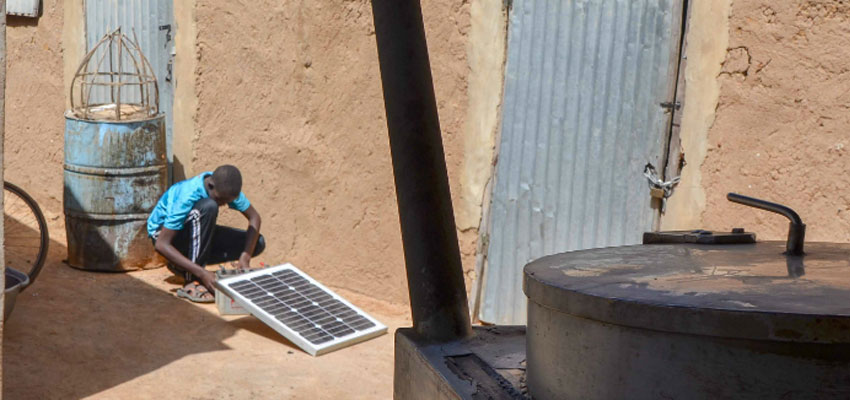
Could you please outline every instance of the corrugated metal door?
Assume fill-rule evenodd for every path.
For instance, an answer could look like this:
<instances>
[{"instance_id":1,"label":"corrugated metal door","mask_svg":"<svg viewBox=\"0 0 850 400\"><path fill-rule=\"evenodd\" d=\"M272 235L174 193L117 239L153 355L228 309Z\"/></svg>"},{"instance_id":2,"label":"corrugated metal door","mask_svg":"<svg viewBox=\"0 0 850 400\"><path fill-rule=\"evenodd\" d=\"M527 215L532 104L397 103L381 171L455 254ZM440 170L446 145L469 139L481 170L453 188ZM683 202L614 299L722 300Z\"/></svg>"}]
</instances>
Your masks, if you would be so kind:
<instances>
[{"instance_id":1,"label":"corrugated metal door","mask_svg":"<svg viewBox=\"0 0 850 400\"><path fill-rule=\"evenodd\" d=\"M479 315L482 321L500 324L525 324L527 303L521 288L523 266L535 258L564 251L639 243L643 231L652 230L658 211L652 207L643 167L650 162L662 171L671 120L670 110L660 106L674 97L683 11L682 0L514 0L509 16L508 51L499 153L491 204L488 245Z\"/></svg>"},{"instance_id":2,"label":"corrugated metal door","mask_svg":"<svg viewBox=\"0 0 850 400\"><path fill-rule=\"evenodd\" d=\"M169 178L172 160L172 142L173 68L174 47L173 0L85 0L86 35L87 49L91 49L106 34L120 27L129 38L137 38L142 51L149 61L157 78L160 95L160 111L166 115L167 139L167 155L169 162ZM109 92L104 89L96 95L95 100L108 103Z\"/></svg>"}]
</instances>

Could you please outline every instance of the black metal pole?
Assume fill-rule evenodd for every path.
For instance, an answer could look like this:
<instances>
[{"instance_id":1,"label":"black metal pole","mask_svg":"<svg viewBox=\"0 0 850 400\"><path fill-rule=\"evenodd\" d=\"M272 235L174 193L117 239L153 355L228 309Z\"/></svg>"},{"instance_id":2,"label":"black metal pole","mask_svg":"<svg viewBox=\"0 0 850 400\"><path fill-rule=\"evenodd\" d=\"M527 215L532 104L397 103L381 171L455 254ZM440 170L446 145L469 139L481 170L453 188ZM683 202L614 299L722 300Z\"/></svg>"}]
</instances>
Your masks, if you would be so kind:
<instances>
[{"instance_id":1,"label":"black metal pole","mask_svg":"<svg viewBox=\"0 0 850 400\"><path fill-rule=\"evenodd\" d=\"M471 335L468 307L441 135L420 4L418 0L372 0L373 13L400 219L414 330L428 340L449 341Z\"/></svg>"}]
</instances>

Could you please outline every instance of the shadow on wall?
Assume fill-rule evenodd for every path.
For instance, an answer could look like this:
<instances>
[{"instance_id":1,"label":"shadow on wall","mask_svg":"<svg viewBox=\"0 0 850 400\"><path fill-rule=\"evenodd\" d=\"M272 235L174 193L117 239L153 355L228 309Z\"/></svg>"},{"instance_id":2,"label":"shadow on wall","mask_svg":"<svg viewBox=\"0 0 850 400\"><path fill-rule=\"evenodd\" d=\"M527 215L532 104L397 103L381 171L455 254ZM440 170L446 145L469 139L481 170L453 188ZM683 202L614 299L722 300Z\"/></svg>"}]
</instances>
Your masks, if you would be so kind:
<instances>
[{"instance_id":1,"label":"shadow on wall","mask_svg":"<svg viewBox=\"0 0 850 400\"><path fill-rule=\"evenodd\" d=\"M3 396L10 399L56 399L84 398L130 381L190 355L230 349L222 342L241 329L248 330L294 348L290 343L253 318L243 318L229 322L204 309L177 298L129 274L89 272L73 269L61 261L68 252L63 243L51 241L49 254L44 268L32 286L18 296L15 309L3 329ZM197 364L198 373L203 375L205 366ZM173 382L165 384L180 386Z\"/></svg>"},{"instance_id":2,"label":"shadow on wall","mask_svg":"<svg viewBox=\"0 0 850 400\"><path fill-rule=\"evenodd\" d=\"M187 179L186 173L186 169L178 156L174 155L172 165L172 175L173 179L172 179L171 183L179 182Z\"/></svg>"},{"instance_id":3,"label":"shadow on wall","mask_svg":"<svg viewBox=\"0 0 850 400\"><path fill-rule=\"evenodd\" d=\"M11 28L18 27L24 27L26 26L37 27L39 23L40 18L43 14L43 1L39 1L39 8L36 17L26 17L22 16L8 15L6 20L7 26Z\"/></svg>"}]
</instances>

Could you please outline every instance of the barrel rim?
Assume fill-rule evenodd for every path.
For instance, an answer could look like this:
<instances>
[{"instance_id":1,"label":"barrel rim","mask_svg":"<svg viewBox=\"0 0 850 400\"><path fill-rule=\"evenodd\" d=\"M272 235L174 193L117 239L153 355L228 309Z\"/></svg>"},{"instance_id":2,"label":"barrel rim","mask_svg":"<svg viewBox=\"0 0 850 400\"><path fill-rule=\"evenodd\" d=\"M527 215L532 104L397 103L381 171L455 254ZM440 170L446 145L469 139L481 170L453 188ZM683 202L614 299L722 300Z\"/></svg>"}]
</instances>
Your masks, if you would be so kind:
<instances>
[{"instance_id":1,"label":"barrel rim","mask_svg":"<svg viewBox=\"0 0 850 400\"><path fill-rule=\"evenodd\" d=\"M842 300L850 297L850 290L842 290L807 280L805 275L798 281L789 281L788 285L776 285L767 289L756 287L761 293L709 292L666 292L641 284L654 276L640 276L642 266L631 270L623 266L607 264L613 268L603 274L581 276L570 271L586 272L595 257L622 257L623 263L646 264L647 268L672 265L683 264L675 252L692 252L691 259L698 253L713 250L723 251L724 246L677 244L673 245L636 245L576 251L549 256L533 261L524 267L523 290L528 299L528 307L543 307L554 312L611 324L649 330L727 338L805 343L850 343L850 310ZM726 248L732 256L741 257L749 253L763 256L775 252L780 256L786 242L771 241ZM835 243L809 243L806 248L815 262L819 254L825 258L837 258L850 251L850 245ZM721 306L711 302L712 296L742 303L748 302L756 307ZM787 305L798 300L807 307L791 307ZM658 263L646 260L653 257L667 257ZM732 265L745 265L745 258ZM789 302L776 302L787 295Z\"/></svg>"},{"instance_id":2,"label":"barrel rim","mask_svg":"<svg viewBox=\"0 0 850 400\"><path fill-rule=\"evenodd\" d=\"M73 110L66 110L64 116L67 120L71 120L89 123L98 124L105 124L118 125L134 123L140 123L157 120L164 120L166 115L161 112L157 115L145 118L138 118L123 120L94 120L79 118L73 115Z\"/></svg>"},{"instance_id":3,"label":"barrel rim","mask_svg":"<svg viewBox=\"0 0 850 400\"><path fill-rule=\"evenodd\" d=\"M85 220L116 221L146 221L149 217L151 213L113 213L109 214L105 213L99 213L85 212L65 207L64 211L66 218L73 218Z\"/></svg>"},{"instance_id":4,"label":"barrel rim","mask_svg":"<svg viewBox=\"0 0 850 400\"><path fill-rule=\"evenodd\" d=\"M135 167L98 167L79 165L65 162L63 166L65 171L75 173L86 175L103 176L124 176L147 175L152 175L156 176L163 172L163 170L167 170L167 164L157 164L149 166Z\"/></svg>"}]
</instances>

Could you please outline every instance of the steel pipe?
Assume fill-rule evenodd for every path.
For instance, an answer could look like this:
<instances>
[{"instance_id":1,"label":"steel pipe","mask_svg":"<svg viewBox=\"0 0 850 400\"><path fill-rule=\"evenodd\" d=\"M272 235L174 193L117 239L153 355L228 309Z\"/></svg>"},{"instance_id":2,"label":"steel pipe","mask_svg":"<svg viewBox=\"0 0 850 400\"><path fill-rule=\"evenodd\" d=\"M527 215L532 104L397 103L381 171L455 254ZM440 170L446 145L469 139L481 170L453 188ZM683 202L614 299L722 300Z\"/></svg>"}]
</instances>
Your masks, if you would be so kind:
<instances>
[{"instance_id":1,"label":"steel pipe","mask_svg":"<svg viewBox=\"0 0 850 400\"><path fill-rule=\"evenodd\" d=\"M468 307L441 135L420 4L418 0L372 0L373 14L395 182L414 330L428 340L450 341L471 335Z\"/></svg>"},{"instance_id":2,"label":"steel pipe","mask_svg":"<svg viewBox=\"0 0 850 400\"><path fill-rule=\"evenodd\" d=\"M779 204L734 193L727 193L727 200L740 204L776 213L784 216L789 219L789 231L786 246L786 254L794 256L799 256L804 254L804 246L806 225L802 221L798 214L792 209L786 206Z\"/></svg>"}]
</instances>

